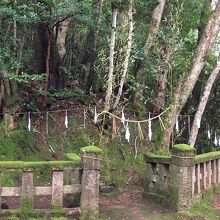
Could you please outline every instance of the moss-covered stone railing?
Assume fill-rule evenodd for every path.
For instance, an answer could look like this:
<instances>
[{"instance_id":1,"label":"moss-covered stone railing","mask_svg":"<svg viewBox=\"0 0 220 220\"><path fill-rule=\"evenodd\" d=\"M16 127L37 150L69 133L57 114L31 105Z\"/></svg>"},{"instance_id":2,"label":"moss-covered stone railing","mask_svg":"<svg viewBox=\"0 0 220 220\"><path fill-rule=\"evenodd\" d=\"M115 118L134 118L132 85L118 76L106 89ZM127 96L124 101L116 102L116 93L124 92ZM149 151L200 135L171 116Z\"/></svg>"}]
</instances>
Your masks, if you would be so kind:
<instances>
[{"instance_id":1,"label":"moss-covered stone railing","mask_svg":"<svg viewBox=\"0 0 220 220\"><path fill-rule=\"evenodd\" d=\"M145 195L149 197L150 196L156 198L161 201L167 202L171 205L178 210L186 210L190 208L195 198L197 199L198 197L204 190L209 189L218 184L220 184L220 151L212 152L199 155L195 155L195 149L185 144L179 144L174 146L171 150L170 155L164 156L165 155L149 154L145 155L145 159L147 167L147 174L145 191Z\"/></svg>"},{"instance_id":2,"label":"moss-covered stone railing","mask_svg":"<svg viewBox=\"0 0 220 220\"><path fill-rule=\"evenodd\" d=\"M99 174L102 150L100 148L93 146L89 146L81 149L83 155L79 156L77 154L71 153L66 154L66 160L62 161L36 161L32 162L20 161L0 161L0 173L21 171L21 186L11 187L4 187L0 184L0 202L3 204L4 197L20 197L20 208L16 210L12 210L9 205L8 209L3 209L4 205L0 205L0 215L5 216L13 214L22 215L30 214L45 215L49 213L54 213L54 207L56 207L55 214L58 215L65 215L70 216L81 215L81 219L88 219L93 218L99 214ZM52 170L52 180L50 186L34 186L34 171L42 169ZM63 200L65 195L77 194L75 193L81 194L80 203L80 207L76 208L64 208ZM34 209L35 205L35 200L33 199L37 196L47 196L51 197L51 209ZM68 175L68 181L66 185L64 183L64 170Z\"/></svg>"},{"instance_id":3,"label":"moss-covered stone railing","mask_svg":"<svg viewBox=\"0 0 220 220\"><path fill-rule=\"evenodd\" d=\"M203 154L197 155L195 157L193 169L192 180L192 192L193 196L201 194L204 190L212 188L213 186L217 186L217 184L220 184L220 152L218 151L214 151L216 152L211 152Z\"/></svg>"}]
</instances>

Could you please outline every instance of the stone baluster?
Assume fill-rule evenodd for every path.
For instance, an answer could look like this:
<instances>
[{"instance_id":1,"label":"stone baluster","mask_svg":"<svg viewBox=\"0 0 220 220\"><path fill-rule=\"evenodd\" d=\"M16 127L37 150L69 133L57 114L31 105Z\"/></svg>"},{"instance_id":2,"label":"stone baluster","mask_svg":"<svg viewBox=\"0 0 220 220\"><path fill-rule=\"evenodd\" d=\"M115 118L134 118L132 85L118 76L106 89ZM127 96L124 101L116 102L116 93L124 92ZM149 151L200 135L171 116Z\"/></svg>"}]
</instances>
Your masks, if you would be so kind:
<instances>
[{"instance_id":1,"label":"stone baluster","mask_svg":"<svg viewBox=\"0 0 220 220\"><path fill-rule=\"evenodd\" d=\"M33 171L31 170L26 170L22 172L22 177L21 198L21 210L26 212L30 212L33 208L33 175Z\"/></svg>"},{"instance_id":2,"label":"stone baluster","mask_svg":"<svg viewBox=\"0 0 220 220\"><path fill-rule=\"evenodd\" d=\"M63 170L55 169L53 169L52 186L52 194L51 203L52 207L63 207Z\"/></svg>"},{"instance_id":3,"label":"stone baluster","mask_svg":"<svg viewBox=\"0 0 220 220\"><path fill-rule=\"evenodd\" d=\"M101 159L100 154L101 156L102 151L101 149L94 146L90 146L82 148L82 154L83 152L82 158L83 162L82 183L81 199L80 203L81 211L82 212L81 219L85 220L94 219L98 219L99 211L99 185L100 173Z\"/></svg>"},{"instance_id":4,"label":"stone baluster","mask_svg":"<svg viewBox=\"0 0 220 220\"><path fill-rule=\"evenodd\" d=\"M220 159L217 159L217 183L220 183Z\"/></svg>"}]
</instances>

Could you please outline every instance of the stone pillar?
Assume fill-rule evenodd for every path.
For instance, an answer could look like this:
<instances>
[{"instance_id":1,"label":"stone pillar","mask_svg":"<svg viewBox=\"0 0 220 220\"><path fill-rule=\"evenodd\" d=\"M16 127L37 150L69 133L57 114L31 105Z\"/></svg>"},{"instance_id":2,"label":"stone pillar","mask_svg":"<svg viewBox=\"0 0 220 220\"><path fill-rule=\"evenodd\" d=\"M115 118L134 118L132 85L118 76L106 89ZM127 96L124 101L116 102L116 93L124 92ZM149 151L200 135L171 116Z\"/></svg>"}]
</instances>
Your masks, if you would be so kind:
<instances>
[{"instance_id":1,"label":"stone pillar","mask_svg":"<svg viewBox=\"0 0 220 220\"><path fill-rule=\"evenodd\" d=\"M171 168L170 166L171 172L171 203L176 210L179 211L187 210L191 207L192 203L192 193L193 183L192 179L194 162L195 154L194 155L195 150L194 148L189 146L190 145L182 144L178 144L180 145L175 145L171 150L172 155L171 158Z\"/></svg>"},{"instance_id":2,"label":"stone pillar","mask_svg":"<svg viewBox=\"0 0 220 220\"><path fill-rule=\"evenodd\" d=\"M63 207L63 170L53 169L52 186L52 194L51 203L52 207Z\"/></svg>"},{"instance_id":3,"label":"stone pillar","mask_svg":"<svg viewBox=\"0 0 220 220\"><path fill-rule=\"evenodd\" d=\"M26 170L22 172L22 188L21 205L21 211L25 213L30 212L32 211L33 207L33 171L31 170Z\"/></svg>"},{"instance_id":4,"label":"stone pillar","mask_svg":"<svg viewBox=\"0 0 220 220\"><path fill-rule=\"evenodd\" d=\"M98 219L99 211L99 183L100 173L101 159L100 155L102 152L102 150L94 146L90 146L82 148L82 154L83 152L82 159L83 163L82 184L81 198L80 205L82 214L81 219L87 220Z\"/></svg>"}]
</instances>

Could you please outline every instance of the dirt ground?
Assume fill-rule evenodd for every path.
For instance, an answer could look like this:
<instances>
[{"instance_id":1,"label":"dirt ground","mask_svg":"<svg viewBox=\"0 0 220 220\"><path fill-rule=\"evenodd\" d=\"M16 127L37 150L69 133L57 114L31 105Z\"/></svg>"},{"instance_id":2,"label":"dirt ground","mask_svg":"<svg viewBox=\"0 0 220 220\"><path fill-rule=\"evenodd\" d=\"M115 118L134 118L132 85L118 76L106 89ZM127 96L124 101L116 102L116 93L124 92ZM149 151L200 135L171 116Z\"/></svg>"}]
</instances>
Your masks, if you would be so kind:
<instances>
[{"instance_id":1,"label":"dirt ground","mask_svg":"<svg viewBox=\"0 0 220 220\"><path fill-rule=\"evenodd\" d=\"M123 193L113 198L106 197L106 195L101 195L100 199L100 203L101 219L104 220L172 220L176 219L175 217L175 213L167 207L162 206L152 201L148 201L148 200L142 198L141 194L141 190L137 189L132 189L132 190L125 193Z\"/></svg>"}]
</instances>

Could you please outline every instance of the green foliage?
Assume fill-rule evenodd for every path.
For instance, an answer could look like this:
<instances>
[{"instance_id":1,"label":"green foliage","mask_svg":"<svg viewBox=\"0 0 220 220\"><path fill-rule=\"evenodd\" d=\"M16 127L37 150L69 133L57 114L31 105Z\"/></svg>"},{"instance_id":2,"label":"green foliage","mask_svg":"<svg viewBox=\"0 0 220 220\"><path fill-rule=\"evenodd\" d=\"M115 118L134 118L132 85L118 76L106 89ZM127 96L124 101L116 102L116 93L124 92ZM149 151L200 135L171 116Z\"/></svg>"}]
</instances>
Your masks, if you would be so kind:
<instances>
[{"instance_id":1,"label":"green foliage","mask_svg":"<svg viewBox=\"0 0 220 220\"><path fill-rule=\"evenodd\" d=\"M83 97L86 95L81 91L74 91L67 89L63 89L65 90L61 90L53 91L49 92L49 96L59 98L75 97Z\"/></svg>"},{"instance_id":2,"label":"green foliage","mask_svg":"<svg viewBox=\"0 0 220 220\"><path fill-rule=\"evenodd\" d=\"M10 80L17 81L15 82L22 83L30 83L32 81L43 81L45 78L45 74L30 74L22 72L21 71L21 75L20 73L19 76L14 73L10 73L6 75L8 76L5 76Z\"/></svg>"},{"instance_id":3,"label":"green foliage","mask_svg":"<svg viewBox=\"0 0 220 220\"><path fill-rule=\"evenodd\" d=\"M21 201L21 209L20 207L22 217L24 218L25 217L29 217L27 216L33 212L33 199L31 198L26 197L28 198L23 198Z\"/></svg>"}]
</instances>

